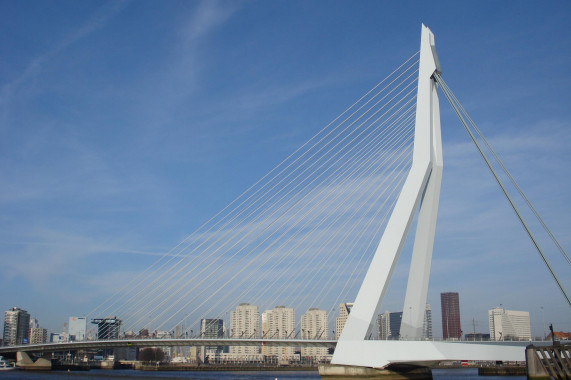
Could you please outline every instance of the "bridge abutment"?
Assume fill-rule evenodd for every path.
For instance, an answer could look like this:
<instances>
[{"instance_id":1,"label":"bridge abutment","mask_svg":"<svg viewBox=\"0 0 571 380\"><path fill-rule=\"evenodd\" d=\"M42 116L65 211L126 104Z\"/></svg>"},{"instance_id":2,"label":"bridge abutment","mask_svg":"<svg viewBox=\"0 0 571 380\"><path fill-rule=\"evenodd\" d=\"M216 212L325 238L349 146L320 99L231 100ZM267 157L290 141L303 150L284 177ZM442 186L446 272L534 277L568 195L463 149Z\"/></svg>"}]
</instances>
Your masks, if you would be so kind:
<instances>
[{"instance_id":1,"label":"bridge abutment","mask_svg":"<svg viewBox=\"0 0 571 380\"><path fill-rule=\"evenodd\" d=\"M320 376L325 379L375 379L398 380L433 380L431 368L405 364L393 364L384 369L377 368L343 365L333 365L319 365L318 368Z\"/></svg>"},{"instance_id":2,"label":"bridge abutment","mask_svg":"<svg viewBox=\"0 0 571 380\"><path fill-rule=\"evenodd\" d=\"M50 371L52 367L51 362L52 361L42 357L38 359L34 362L27 353L22 351L18 351L16 357L17 357L16 366L24 370Z\"/></svg>"}]
</instances>

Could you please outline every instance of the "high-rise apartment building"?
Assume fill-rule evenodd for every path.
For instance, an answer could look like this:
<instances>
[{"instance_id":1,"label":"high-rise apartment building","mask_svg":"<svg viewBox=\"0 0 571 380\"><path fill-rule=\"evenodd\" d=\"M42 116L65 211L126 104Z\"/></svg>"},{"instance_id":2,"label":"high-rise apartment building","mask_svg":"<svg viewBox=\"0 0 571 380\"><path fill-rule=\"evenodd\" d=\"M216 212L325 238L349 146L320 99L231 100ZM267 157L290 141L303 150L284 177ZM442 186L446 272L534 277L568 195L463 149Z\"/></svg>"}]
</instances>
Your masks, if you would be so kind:
<instances>
[{"instance_id":1,"label":"high-rise apartment building","mask_svg":"<svg viewBox=\"0 0 571 380\"><path fill-rule=\"evenodd\" d=\"M278 339L292 339L295 335L295 314L294 309L283 306L276 306L273 310L265 311L268 331L266 335L268 337ZM294 354L294 347L288 346L271 346L265 348L264 353L267 355L273 355L277 356L281 359L287 359Z\"/></svg>"},{"instance_id":2,"label":"high-rise apartment building","mask_svg":"<svg viewBox=\"0 0 571 380\"><path fill-rule=\"evenodd\" d=\"M270 337L269 332L270 332L269 323L269 316L272 311L273 310L265 310L261 315L261 333L262 338L268 338ZM261 354L266 356L271 354L268 346L264 345L262 345L261 350Z\"/></svg>"},{"instance_id":3,"label":"high-rise apartment building","mask_svg":"<svg viewBox=\"0 0 571 380\"><path fill-rule=\"evenodd\" d=\"M29 344L30 322L30 316L27 311L14 306L13 308L5 312L3 343L6 346L26 344Z\"/></svg>"},{"instance_id":4,"label":"high-rise apartment building","mask_svg":"<svg viewBox=\"0 0 571 380\"><path fill-rule=\"evenodd\" d=\"M328 321L327 312L324 310L320 310L316 308L310 308L301 318L301 339L328 339ZM318 360L325 357L328 353L327 347L307 347L301 346L301 353L302 357L311 357Z\"/></svg>"},{"instance_id":5,"label":"high-rise apartment building","mask_svg":"<svg viewBox=\"0 0 571 380\"><path fill-rule=\"evenodd\" d=\"M237 338L258 337L260 333L259 322L260 315L258 306L251 305L248 303L241 303L230 314L230 338ZM254 355L259 354L259 347L255 346L230 346L230 354L239 355Z\"/></svg>"},{"instance_id":6,"label":"high-rise apartment building","mask_svg":"<svg viewBox=\"0 0 571 380\"><path fill-rule=\"evenodd\" d=\"M489 321L490 339L498 341L507 340L531 340L531 335L529 312L523 311L506 310L499 307L497 307L488 311L489 317Z\"/></svg>"},{"instance_id":7,"label":"high-rise apartment building","mask_svg":"<svg viewBox=\"0 0 571 380\"><path fill-rule=\"evenodd\" d=\"M82 341L86 340L87 328L87 321L86 317L69 317L68 330L69 341Z\"/></svg>"},{"instance_id":8,"label":"high-rise apartment building","mask_svg":"<svg viewBox=\"0 0 571 380\"><path fill-rule=\"evenodd\" d=\"M339 306L339 315L336 319L336 323L335 338L338 340L341 335L343 329L347 320L349 314L354 304L352 303L341 303Z\"/></svg>"},{"instance_id":9,"label":"high-rise apartment building","mask_svg":"<svg viewBox=\"0 0 571 380\"><path fill-rule=\"evenodd\" d=\"M432 317L431 308L429 304L426 304L425 309L422 338L425 339L431 339L433 338L432 331Z\"/></svg>"},{"instance_id":10,"label":"high-rise apartment building","mask_svg":"<svg viewBox=\"0 0 571 380\"><path fill-rule=\"evenodd\" d=\"M443 339L460 339L462 334L460 321L460 317L459 294L456 292L445 292L441 294L442 327L443 335Z\"/></svg>"},{"instance_id":11,"label":"high-rise apartment building","mask_svg":"<svg viewBox=\"0 0 571 380\"><path fill-rule=\"evenodd\" d=\"M39 327L33 327L31 328L30 329L30 344L40 344L47 343L48 341L48 333L47 329Z\"/></svg>"},{"instance_id":12,"label":"high-rise apartment building","mask_svg":"<svg viewBox=\"0 0 571 380\"><path fill-rule=\"evenodd\" d=\"M378 333L379 339L384 340L398 340L400 335L400 330L402 319L402 312L391 312L387 311L378 316Z\"/></svg>"}]
</instances>

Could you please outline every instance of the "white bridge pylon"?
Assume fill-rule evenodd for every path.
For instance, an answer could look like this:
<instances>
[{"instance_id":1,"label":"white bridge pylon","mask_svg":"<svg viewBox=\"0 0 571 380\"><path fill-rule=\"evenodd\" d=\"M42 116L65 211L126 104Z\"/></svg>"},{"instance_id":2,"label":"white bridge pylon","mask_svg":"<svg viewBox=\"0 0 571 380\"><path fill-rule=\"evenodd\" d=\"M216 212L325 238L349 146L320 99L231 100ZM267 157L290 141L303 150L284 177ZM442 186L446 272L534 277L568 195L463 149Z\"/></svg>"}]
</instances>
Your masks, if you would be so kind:
<instances>
[{"instance_id":1,"label":"white bridge pylon","mask_svg":"<svg viewBox=\"0 0 571 380\"><path fill-rule=\"evenodd\" d=\"M436 83L432 75L442 73L435 48L434 36L426 26L422 25L413 157L413 163L364 279L339 340L331 364L382 368L392 363L413 362L427 362L445 360L524 360L524 349L514 346L449 342L438 342L418 341L421 337L431 263L443 167L440 124L439 103ZM419 212L400 331L401 341L366 340L371 334L377 311L381 305L416 211L419 207Z\"/></svg>"}]
</instances>

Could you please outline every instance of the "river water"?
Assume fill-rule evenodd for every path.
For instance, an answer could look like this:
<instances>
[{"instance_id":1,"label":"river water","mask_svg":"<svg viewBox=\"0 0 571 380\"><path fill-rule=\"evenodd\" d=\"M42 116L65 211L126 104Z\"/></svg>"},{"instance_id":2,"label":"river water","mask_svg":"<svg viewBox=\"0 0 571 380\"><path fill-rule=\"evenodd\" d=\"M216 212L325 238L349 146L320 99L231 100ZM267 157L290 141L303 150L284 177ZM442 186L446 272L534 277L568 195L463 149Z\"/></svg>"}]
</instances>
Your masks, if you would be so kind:
<instances>
[{"instance_id":1,"label":"river water","mask_svg":"<svg viewBox=\"0 0 571 380\"><path fill-rule=\"evenodd\" d=\"M107 380L155 380L162 379L171 380L183 379L206 380L246 380L250 379L257 380L299 380L321 379L317 372L293 371L245 372L202 372L192 371L158 372L127 370L93 370L86 372L70 372L56 371L40 373L21 371L0 372L0 380L52 380L59 379L82 380L92 380L96 379ZM525 380L526 376L491 376L479 377L476 369L437 369L432 371L434 380L452 380L456 379L465 380Z\"/></svg>"}]
</instances>

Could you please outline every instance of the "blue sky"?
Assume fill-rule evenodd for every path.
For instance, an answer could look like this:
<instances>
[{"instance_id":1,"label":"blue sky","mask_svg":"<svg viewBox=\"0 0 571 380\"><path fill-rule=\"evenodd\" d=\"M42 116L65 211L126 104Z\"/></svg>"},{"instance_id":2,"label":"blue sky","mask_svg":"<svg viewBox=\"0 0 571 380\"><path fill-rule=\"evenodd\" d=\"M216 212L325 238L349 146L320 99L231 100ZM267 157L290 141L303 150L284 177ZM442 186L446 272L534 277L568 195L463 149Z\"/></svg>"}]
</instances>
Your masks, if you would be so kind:
<instances>
[{"instance_id":1,"label":"blue sky","mask_svg":"<svg viewBox=\"0 0 571 380\"><path fill-rule=\"evenodd\" d=\"M375 1L158 1L0 1L0 290L0 308L18 306L26 309L52 331L59 331L69 315L83 315L193 231L335 117L418 49L421 22L433 30L445 80L483 131L567 251L571 245L571 148L571 48L568 21L571 11L570 2L542 1L385 2ZM487 331L487 309L501 304L510 309L530 311L533 335L541 335L544 321L559 330L571 331L570 311L442 94L441 105L445 169L429 297L434 313L435 336L439 334L440 291L459 291L464 330ZM401 267L395 273L395 284L381 311L402 309L402 282L406 273ZM571 289L571 272L553 247L545 245L562 281Z\"/></svg>"}]
</instances>

